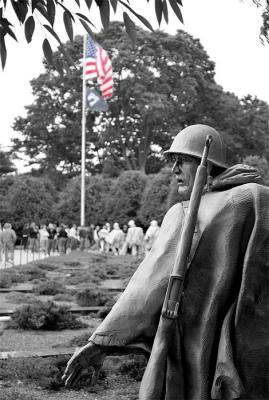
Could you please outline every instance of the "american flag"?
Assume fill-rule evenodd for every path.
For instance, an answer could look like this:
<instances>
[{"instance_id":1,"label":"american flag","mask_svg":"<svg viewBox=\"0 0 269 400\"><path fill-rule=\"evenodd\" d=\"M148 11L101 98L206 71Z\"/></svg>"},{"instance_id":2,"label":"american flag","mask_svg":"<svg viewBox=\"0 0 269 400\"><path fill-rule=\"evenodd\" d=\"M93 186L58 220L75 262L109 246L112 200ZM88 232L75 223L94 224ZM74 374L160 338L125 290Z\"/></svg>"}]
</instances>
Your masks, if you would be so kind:
<instances>
[{"instance_id":1,"label":"american flag","mask_svg":"<svg viewBox=\"0 0 269 400\"><path fill-rule=\"evenodd\" d=\"M105 50L101 47L87 34L86 51L86 55L85 78L87 80L92 80L97 79L102 93L102 97L105 99L112 97L113 91L113 87L112 66L111 62Z\"/></svg>"}]
</instances>

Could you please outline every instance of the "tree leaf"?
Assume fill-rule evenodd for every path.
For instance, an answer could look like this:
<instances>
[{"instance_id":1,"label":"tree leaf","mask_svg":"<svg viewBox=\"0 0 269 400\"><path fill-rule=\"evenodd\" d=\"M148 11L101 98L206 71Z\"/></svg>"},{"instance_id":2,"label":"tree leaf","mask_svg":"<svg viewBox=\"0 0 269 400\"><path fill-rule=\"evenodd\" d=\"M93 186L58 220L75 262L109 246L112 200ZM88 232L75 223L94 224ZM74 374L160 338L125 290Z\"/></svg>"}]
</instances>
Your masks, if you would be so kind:
<instances>
[{"instance_id":1,"label":"tree leaf","mask_svg":"<svg viewBox=\"0 0 269 400\"><path fill-rule=\"evenodd\" d=\"M110 0L110 3L113 9L114 13L116 13L117 9L117 2L118 4L117 0Z\"/></svg>"},{"instance_id":2,"label":"tree leaf","mask_svg":"<svg viewBox=\"0 0 269 400\"><path fill-rule=\"evenodd\" d=\"M49 41L46 39L45 39L42 46L43 52L46 59L50 65L53 65L53 54Z\"/></svg>"},{"instance_id":3,"label":"tree leaf","mask_svg":"<svg viewBox=\"0 0 269 400\"><path fill-rule=\"evenodd\" d=\"M25 24L25 36L28 43L30 43L32 39L33 34L35 27L35 22L33 16L29 16L26 21Z\"/></svg>"},{"instance_id":4,"label":"tree leaf","mask_svg":"<svg viewBox=\"0 0 269 400\"><path fill-rule=\"evenodd\" d=\"M93 32L92 31L88 25L84 20L80 19L80 21L83 26L87 32L88 32L91 36Z\"/></svg>"},{"instance_id":5,"label":"tree leaf","mask_svg":"<svg viewBox=\"0 0 269 400\"><path fill-rule=\"evenodd\" d=\"M109 27L110 17L110 8L109 1L107 0L103 0L100 6L99 7L100 15L102 24L105 30Z\"/></svg>"},{"instance_id":6,"label":"tree leaf","mask_svg":"<svg viewBox=\"0 0 269 400\"><path fill-rule=\"evenodd\" d=\"M72 14L68 8L63 5L63 4L58 1L57 0L57 4L63 8L73 21L74 23L75 21L75 20Z\"/></svg>"},{"instance_id":7,"label":"tree leaf","mask_svg":"<svg viewBox=\"0 0 269 400\"><path fill-rule=\"evenodd\" d=\"M55 13L56 13L54 0L47 0L47 12L48 20L50 23L52 27L54 25L55 17Z\"/></svg>"},{"instance_id":8,"label":"tree leaf","mask_svg":"<svg viewBox=\"0 0 269 400\"><path fill-rule=\"evenodd\" d=\"M79 8L80 6L80 0L75 0L78 6Z\"/></svg>"},{"instance_id":9,"label":"tree leaf","mask_svg":"<svg viewBox=\"0 0 269 400\"><path fill-rule=\"evenodd\" d=\"M16 35L14 33L11 29L11 28L9 27L13 25L5 18L1 18L3 19L0 19L0 25L2 25L2 28L4 32L10 35L13 39L17 41Z\"/></svg>"},{"instance_id":10,"label":"tree leaf","mask_svg":"<svg viewBox=\"0 0 269 400\"><path fill-rule=\"evenodd\" d=\"M163 15L166 22L168 24L169 19L168 17L168 13L167 4L166 0L163 0L162 3L162 5Z\"/></svg>"},{"instance_id":11,"label":"tree leaf","mask_svg":"<svg viewBox=\"0 0 269 400\"><path fill-rule=\"evenodd\" d=\"M85 2L89 10L90 10L92 4L92 0L85 0Z\"/></svg>"},{"instance_id":12,"label":"tree leaf","mask_svg":"<svg viewBox=\"0 0 269 400\"><path fill-rule=\"evenodd\" d=\"M33 13L36 7L39 2L39 0L32 0L32 13Z\"/></svg>"},{"instance_id":13,"label":"tree leaf","mask_svg":"<svg viewBox=\"0 0 269 400\"><path fill-rule=\"evenodd\" d=\"M91 23L89 19L84 15L80 13L76 13L76 14L79 18L83 19L88 22Z\"/></svg>"},{"instance_id":14,"label":"tree leaf","mask_svg":"<svg viewBox=\"0 0 269 400\"><path fill-rule=\"evenodd\" d=\"M73 29L72 20L69 13L65 11L64 12L63 17L66 31L69 37L70 41L73 41Z\"/></svg>"},{"instance_id":15,"label":"tree leaf","mask_svg":"<svg viewBox=\"0 0 269 400\"><path fill-rule=\"evenodd\" d=\"M0 50L1 60L2 68L4 71L4 68L6 63L7 53L5 42L4 35L1 35L0 38Z\"/></svg>"},{"instance_id":16,"label":"tree leaf","mask_svg":"<svg viewBox=\"0 0 269 400\"><path fill-rule=\"evenodd\" d=\"M49 25L43 24L43 25L50 33L58 42L61 46L62 44L62 43L58 35L57 34Z\"/></svg>"},{"instance_id":17,"label":"tree leaf","mask_svg":"<svg viewBox=\"0 0 269 400\"><path fill-rule=\"evenodd\" d=\"M162 18L163 7L162 6L162 0L155 0L155 11L159 26L160 26Z\"/></svg>"},{"instance_id":18,"label":"tree leaf","mask_svg":"<svg viewBox=\"0 0 269 400\"><path fill-rule=\"evenodd\" d=\"M84 20L90 24L96 29L95 25L86 17L82 14L78 13L75 14L78 16L79 16L79 18Z\"/></svg>"},{"instance_id":19,"label":"tree leaf","mask_svg":"<svg viewBox=\"0 0 269 400\"><path fill-rule=\"evenodd\" d=\"M121 0L117 0L123 5L132 13L149 29L153 32L154 32L154 31L151 25L146 18L139 14L134 11L129 5L125 3Z\"/></svg>"},{"instance_id":20,"label":"tree leaf","mask_svg":"<svg viewBox=\"0 0 269 400\"><path fill-rule=\"evenodd\" d=\"M176 0L169 0L169 2L171 6L171 7L179 20L180 20L183 25L184 23L181 11L178 5Z\"/></svg>"},{"instance_id":21,"label":"tree leaf","mask_svg":"<svg viewBox=\"0 0 269 400\"><path fill-rule=\"evenodd\" d=\"M182 1L180 0L176 0L178 4L181 4L179 5L183 6Z\"/></svg>"},{"instance_id":22,"label":"tree leaf","mask_svg":"<svg viewBox=\"0 0 269 400\"><path fill-rule=\"evenodd\" d=\"M42 16L49 22L47 11L43 4L38 2L35 7Z\"/></svg>"},{"instance_id":23,"label":"tree leaf","mask_svg":"<svg viewBox=\"0 0 269 400\"><path fill-rule=\"evenodd\" d=\"M21 19L20 11L19 7L18 2L17 2L13 0L11 0L11 3L17 17L20 22L24 22Z\"/></svg>"},{"instance_id":24,"label":"tree leaf","mask_svg":"<svg viewBox=\"0 0 269 400\"><path fill-rule=\"evenodd\" d=\"M126 12L123 12L123 17L126 30L127 33L131 39L134 45L135 45L136 39L136 28L134 23Z\"/></svg>"}]
</instances>

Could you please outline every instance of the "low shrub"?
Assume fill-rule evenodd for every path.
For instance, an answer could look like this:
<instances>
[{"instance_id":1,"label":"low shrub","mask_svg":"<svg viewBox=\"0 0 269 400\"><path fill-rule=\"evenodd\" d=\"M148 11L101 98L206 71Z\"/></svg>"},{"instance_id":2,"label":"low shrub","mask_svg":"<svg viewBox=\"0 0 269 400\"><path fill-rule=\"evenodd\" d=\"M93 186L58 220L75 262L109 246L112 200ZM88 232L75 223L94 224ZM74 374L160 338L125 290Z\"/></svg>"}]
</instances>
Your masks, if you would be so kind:
<instances>
[{"instance_id":1,"label":"low shrub","mask_svg":"<svg viewBox=\"0 0 269 400\"><path fill-rule=\"evenodd\" d=\"M56 265L48 263L40 262L39 262L35 264L38 268L42 270L53 271L58 268Z\"/></svg>"},{"instance_id":2,"label":"low shrub","mask_svg":"<svg viewBox=\"0 0 269 400\"><path fill-rule=\"evenodd\" d=\"M3 272L5 273L1 273L0 278L0 288L8 288L12 286L12 282L11 275L7 273Z\"/></svg>"},{"instance_id":3,"label":"low shrub","mask_svg":"<svg viewBox=\"0 0 269 400\"><path fill-rule=\"evenodd\" d=\"M55 295L60 293L64 293L66 290L66 289L63 284L60 283L56 281L51 280L47 280L47 281L39 283L38 285L34 286L33 290L35 294L42 295Z\"/></svg>"},{"instance_id":4,"label":"low shrub","mask_svg":"<svg viewBox=\"0 0 269 400\"><path fill-rule=\"evenodd\" d=\"M14 381L14 377L23 382L31 382L35 383L40 387L44 389L55 390L60 390L64 385L61 378L64 372L69 356L58 356L60 357L38 358L39 359L33 358L0 361L0 367L1 371L0 376L2 380L9 381ZM13 397L13 399L20 399L20 397Z\"/></svg>"},{"instance_id":5,"label":"low shrub","mask_svg":"<svg viewBox=\"0 0 269 400\"><path fill-rule=\"evenodd\" d=\"M94 306L104 306L110 299L110 297L106 291L102 291L102 292L95 290L91 288L88 288L81 291L76 294L76 301L78 305L87 307Z\"/></svg>"},{"instance_id":6,"label":"low shrub","mask_svg":"<svg viewBox=\"0 0 269 400\"><path fill-rule=\"evenodd\" d=\"M17 271L12 268L9 269L9 270L2 273L1 272L0 279L0 287L2 288L6 288L10 287L15 283L21 283L25 282L29 280L29 275L22 273L17 272Z\"/></svg>"},{"instance_id":7,"label":"low shrub","mask_svg":"<svg viewBox=\"0 0 269 400\"><path fill-rule=\"evenodd\" d=\"M15 304L23 304L35 302L38 299L34 295L29 293L11 292L6 295L6 300L7 298L8 302Z\"/></svg>"},{"instance_id":8,"label":"low shrub","mask_svg":"<svg viewBox=\"0 0 269 400\"><path fill-rule=\"evenodd\" d=\"M70 293L59 293L55 295L54 294L53 299L54 301L69 302L71 302L75 300L73 295Z\"/></svg>"},{"instance_id":9,"label":"low shrub","mask_svg":"<svg viewBox=\"0 0 269 400\"><path fill-rule=\"evenodd\" d=\"M30 275L30 279L28 280L41 279L42 279L46 277L46 272L39 268L38 266L34 265L28 265L24 267L21 267L24 274Z\"/></svg>"},{"instance_id":10,"label":"low shrub","mask_svg":"<svg viewBox=\"0 0 269 400\"><path fill-rule=\"evenodd\" d=\"M95 277L92 273L82 272L74 272L67 276L64 282L65 284L70 285L78 285L84 283L89 283L89 284L93 283L97 283L101 280L99 278L95 278Z\"/></svg>"},{"instance_id":11,"label":"low shrub","mask_svg":"<svg viewBox=\"0 0 269 400\"><path fill-rule=\"evenodd\" d=\"M22 272L20 273L15 271L11 271L11 276L10 274L12 282L13 283L23 283L28 281L30 277L28 274Z\"/></svg>"},{"instance_id":12,"label":"low shrub","mask_svg":"<svg viewBox=\"0 0 269 400\"><path fill-rule=\"evenodd\" d=\"M82 264L78 261L65 261L64 264L66 266L76 267L81 265Z\"/></svg>"},{"instance_id":13,"label":"low shrub","mask_svg":"<svg viewBox=\"0 0 269 400\"><path fill-rule=\"evenodd\" d=\"M96 315L98 317L96 318L104 319L109 313L111 311L111 307L107 307L107 306L105 307L101 310L98 311Z\"/></svg>"},{"instance_id":14,"label":"low shrub","mask_svg":"<svg viewBox=\"0 0 269 400\"><path fill-rule=\"evenodd\" d=\"M28 264L29 265L26 265L18 267L14 267L12 270L12 274L21 275L23 275L27 277L26 281L27 280L31 281L35 279L44 279L46 276L46 272L41 269L36 265L32 265Z\"/></svg>"},{"instance_id":15,"label":"low shrub","mask_svg":"<svg viewBox=\"0 0 269 400\"><path fill-rule=\"evenodd\" d=\"M17 308L12 316L11 323L8 327L25 329L42 330L52 330L73 329L77 329L87 327L87 325L79 320L69 311L69 307L63 305L59 305L51 301L43 302L38 300L31 304L20 306L22 307Z\"/></svg>"},{"instance_id":16,"label":"low shrub","mask_svg":"<svg viewBox=\"0 0 269 400\"><path fill-rule=\"evenodd\" d=\"M129 355L126 359L121 362L119 367L118 370L121 374L126 375L130 376L129 377L139 381L142 379L146 366L147 361L145 356L141 355Z\"/></svg>"}]
</instances>

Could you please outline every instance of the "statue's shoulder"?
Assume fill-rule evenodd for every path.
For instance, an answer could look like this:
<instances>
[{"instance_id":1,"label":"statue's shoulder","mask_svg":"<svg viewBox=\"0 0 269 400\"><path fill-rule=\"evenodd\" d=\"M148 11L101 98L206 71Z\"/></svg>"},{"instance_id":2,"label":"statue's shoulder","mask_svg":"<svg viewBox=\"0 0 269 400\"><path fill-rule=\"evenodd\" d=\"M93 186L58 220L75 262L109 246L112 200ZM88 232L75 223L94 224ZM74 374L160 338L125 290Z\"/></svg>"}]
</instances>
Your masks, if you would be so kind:
<instances>
[{"instance_id":1,"label":"statue's shoulder","mask_svg":"<svg viewBox=\"0 0 269 400\"><path fill-rule=\"evenodd\" d=\"M234 202L238 203L239 202L249 202L250 200L254 201L259 198L265 198L269 199L269 187L266 186L261 184L255 183L247 183L231 188L232 189L226 191L229 198L232 198Z\"/></svg>"}]
</instances>

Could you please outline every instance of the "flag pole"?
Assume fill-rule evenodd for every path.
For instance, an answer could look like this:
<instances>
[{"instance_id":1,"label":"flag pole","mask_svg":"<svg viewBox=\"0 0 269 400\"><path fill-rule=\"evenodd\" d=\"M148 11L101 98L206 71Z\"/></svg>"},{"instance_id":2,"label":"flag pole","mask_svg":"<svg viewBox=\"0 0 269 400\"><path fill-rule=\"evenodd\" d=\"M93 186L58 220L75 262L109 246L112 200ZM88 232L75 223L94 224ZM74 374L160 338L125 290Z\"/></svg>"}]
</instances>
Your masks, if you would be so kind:
<instances>
[{"instance_id":1,"label":"flag pole","mask_svg":"<svg viewBox=\"0 0 269 400\"><path fill-rule=\"evenodd\" d=\"M80 222L81 226L85 226L85 159L86 137L86 82L85 78L86 60L86 49L87 35L84 35L83 40L83 68L82 91L82 127L81 150L81 217Z\"/></svg>"}]
</instances>

